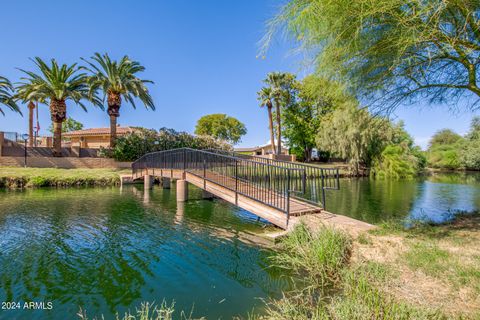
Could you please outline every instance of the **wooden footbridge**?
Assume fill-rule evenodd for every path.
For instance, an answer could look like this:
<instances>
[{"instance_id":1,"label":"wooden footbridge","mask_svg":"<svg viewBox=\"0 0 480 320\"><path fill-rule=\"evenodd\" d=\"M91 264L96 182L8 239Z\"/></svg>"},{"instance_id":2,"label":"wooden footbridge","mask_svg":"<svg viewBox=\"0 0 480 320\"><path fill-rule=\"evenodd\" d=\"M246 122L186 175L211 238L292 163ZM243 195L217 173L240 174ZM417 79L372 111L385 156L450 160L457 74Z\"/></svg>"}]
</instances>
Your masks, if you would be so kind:
<instances>
[{"instance_id":1,"label":"wooden footbridge","mask_svg":"<svg viewBox=\"0 0 480 320\"><path fill-rule=\"evenodd\" d=\"M169 187L171 179L176 180L177 194L177 201L186 201L188 197L188 182L215 196L238 206L286 230L292 217L320 213L325 207L325 189L339 189L338 169L327 169L296 163L228 153L214 150L200 150L185 148L150 153L146 154L132 164L132 176L133 180L144 178L146 186L150 187L154 177L161 177L165 186Z\"/></svg>"}]
</instances>

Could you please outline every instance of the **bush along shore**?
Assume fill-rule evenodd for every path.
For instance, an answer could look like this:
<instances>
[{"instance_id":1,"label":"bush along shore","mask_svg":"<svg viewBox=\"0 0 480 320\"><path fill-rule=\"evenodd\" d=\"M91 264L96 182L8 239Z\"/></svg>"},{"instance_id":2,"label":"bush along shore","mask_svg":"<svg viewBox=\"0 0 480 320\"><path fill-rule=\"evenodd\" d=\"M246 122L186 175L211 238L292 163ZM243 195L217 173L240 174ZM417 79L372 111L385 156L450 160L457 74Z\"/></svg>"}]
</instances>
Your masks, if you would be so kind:
<instances>
[{"instance_id":1,"label":"bush along shore","mask_svg":"<svg viewBox=\"0 0 480 320\"><path fill-rule=\"evenodd\" d=\"M45 168L14 168L4 167L0 169L0 188L14 189L25 188L52 187L94 186L112 186L120 184L120 174L131 174L130 170L100 169L67 169Z\"/></svg>"}]
</instances>

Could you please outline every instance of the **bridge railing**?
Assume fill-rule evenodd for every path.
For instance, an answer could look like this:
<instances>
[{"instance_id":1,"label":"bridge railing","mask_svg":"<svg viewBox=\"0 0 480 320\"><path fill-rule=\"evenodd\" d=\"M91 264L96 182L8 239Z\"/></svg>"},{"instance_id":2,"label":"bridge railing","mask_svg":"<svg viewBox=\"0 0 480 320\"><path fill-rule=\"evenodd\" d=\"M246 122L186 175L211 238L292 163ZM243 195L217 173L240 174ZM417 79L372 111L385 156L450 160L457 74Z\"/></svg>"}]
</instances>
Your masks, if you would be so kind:
<instances>
[{"instance_id":1,"label":"bridge railing","mask_svg":"<svg viewBox=\"0 0 480 320\"><path fill-rule=\"evenodd\" d=\"M306 174L304 169L290 168L268 164L258 161L213 152L184 148L150 153L145 155L132 164L132 171L134 176L141 175L143 170L150 169L179 169L221 186L234 192L237 202L239 195L252 199L289 214L290 210L290 198L292 193L304 194L305 190L305 180Z\"/></svg>"},{"instance_id":2,"label":"bridge railing","mask_svg":"<svg viewBox=\"0 0 480 320\"><path fill-rule=\"evenodd\" d=\"M312 203L315 204L321 204L324 209L326 206L326 190L340 190L339 168L324 168L303 163L272 159L233 152L214 149L208 149L209 152L212 152L250 160L276 166L300 170L304 170L305 174L305 188L304 192L295 192L293 196Z\"/></svg>"}]
</instances>

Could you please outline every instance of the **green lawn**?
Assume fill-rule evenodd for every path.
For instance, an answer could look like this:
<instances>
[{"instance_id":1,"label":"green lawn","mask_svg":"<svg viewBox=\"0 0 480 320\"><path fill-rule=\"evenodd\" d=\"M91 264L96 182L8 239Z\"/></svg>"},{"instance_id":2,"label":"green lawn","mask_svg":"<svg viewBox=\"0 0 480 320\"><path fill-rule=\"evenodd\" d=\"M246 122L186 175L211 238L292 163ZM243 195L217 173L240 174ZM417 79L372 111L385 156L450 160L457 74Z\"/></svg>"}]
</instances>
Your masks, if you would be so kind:
<instances>
[{"instance_id":1,"label":"green lawn","mask_svg":"<svg viewBox=\"0 0 480 320\"><path fill-rule=\"evenodd\" d=\"M118 185L120 182L120 174L129 174L132 172L127 169L117 170L119 169L67 169L45 168L28 168L6 167L0 167L0 188L44 187L53 186L57 187L80 186L97 186Z\"/></svg>"}]
</instances>

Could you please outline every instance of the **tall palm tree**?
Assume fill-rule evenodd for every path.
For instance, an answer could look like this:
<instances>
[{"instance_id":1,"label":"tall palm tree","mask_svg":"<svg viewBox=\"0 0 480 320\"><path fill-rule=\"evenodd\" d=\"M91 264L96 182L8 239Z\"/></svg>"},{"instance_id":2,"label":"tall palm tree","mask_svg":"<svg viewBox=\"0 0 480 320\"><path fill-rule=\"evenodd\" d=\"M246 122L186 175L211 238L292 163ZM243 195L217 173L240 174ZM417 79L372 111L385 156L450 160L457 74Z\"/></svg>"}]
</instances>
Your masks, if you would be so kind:
<instances>
[{"instance_id":1,"label":"tall palm tree","mask_svg":"<svg viewBox=\"0 0 480 320\"><path fill-rule=\"evenodd\" d=\"M55 59L51 59L51 65L47 65L41 58L37 57L31 61L33 61L40 71L38 74L33 72L20 69L27 76L21 78L22 82L17 86L17 92L18 98L24 101L38 101L42 103L48 103L50 108L51 118L54 129L54 135L53 152L54 156L61 156L61 147L62 125L66 118L67 107L66 101L71 100L76 104L86 111L86 107L81 100L88 100L92 102L96 105L102 107L101 100L96 96L95 92L90 91L87 82L88 78L86 74L79 71L81 69L75 64L69 66L65 64L60 66Z\"/></svg>"},{"instance_id":2,"label":"tall palm tree","mask_svg":"<svg viewBox=\"0 0 480 320\"><path fill-rule=\"evenodd\" d=\"M14 88L10 81L6 78L0 76L0 105L4 105L6 106L11 110L21 114L21 112L18 106L15 102L14 97ZM0 106L0 113L4 115L6 115L5 114L2 108Z\"/></svg>"},{"instance_id":3,"label":"tall palm tree","mask_svg":"<svg viewBox=\"0 0 480 320\"><path fill-rule=\"evenodd\" d=\"M273 102L274 97L272 93L272 89L269 87L262 87L260 91L257 93L257 97L260 102L261 107L265 106L267 108L269 121L270 140L271 142L272 151L275 155L276 149L274 139L274 128L272 111L273 105L272 100Z\"/></svg>"},{"instance_id":4,"label":"tall palm tree","mask_svg":"<svg viewBox=\"0 0 480 320\"><path fill-rule=\"evenodd\" d=\"M116 137L117 119L120 115L119 111L122 103L122 98L131 104L135 110L134 98L138 98L146 107L155 110L155 107L152 99L145 84L154 82L147 80L143 80L137 77L136 74L145 70L145 69L139 62L130 60L128 56L124 56L119 62L110 59L108 54L101 55L96 52L91 59L93 61L88 61L82 58L88 65L88 67L83 67L93 74L89 79L89 83L91 90L95 91L99 89L103 92L104 98L107 97L107 101L108 107L107 111L110 118L110 148L115 146Z\"/></svg>"},{"instance_id":5,"label":"tall palm tree","mask_svg":"<svg viewBox=\"0 0 480 320\"><path fill-rule=\"evenodd\" d=\"M283 106L285 98L285 84L287 80L287 74L279 72L272 72L267 75L267 77L264 81L270 88L273 99L275 106L276 119L277 129L277 147L276 151L277 155L281 154L282 148L281 135L282 137L281 118L281 107Z\"/></svg>"}]
</instances>

